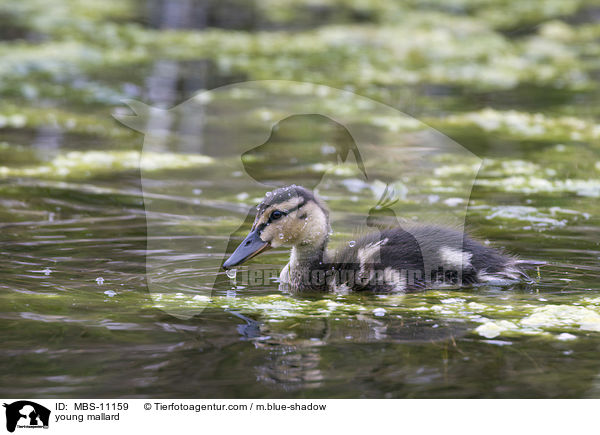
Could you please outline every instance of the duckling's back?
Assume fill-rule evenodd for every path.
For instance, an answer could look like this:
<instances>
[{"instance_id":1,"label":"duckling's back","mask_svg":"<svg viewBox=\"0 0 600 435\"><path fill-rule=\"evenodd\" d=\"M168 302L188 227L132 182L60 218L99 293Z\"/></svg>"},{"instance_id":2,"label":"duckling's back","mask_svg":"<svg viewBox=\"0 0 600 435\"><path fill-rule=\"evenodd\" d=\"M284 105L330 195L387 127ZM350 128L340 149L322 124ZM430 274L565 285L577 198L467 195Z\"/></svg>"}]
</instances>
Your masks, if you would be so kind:
<instances>
[{"instance_id":1,"label":"duckling's back","mask_svg":"<svg viewBox=\"0 0 600 435\"><path fill-rule=\"evenodd\" d=\"M335 292L341 289L402 292L446 285L472 284L482 282L505 282L518 280L523 273L518 268L514 259L492 248L475 241L459 231L437 226L416 226L405 229L400 227L371 233L357 240L355 244L346 246L331 257L329 263L338 273L331 287Z\"/></svg>"}]
</instances>

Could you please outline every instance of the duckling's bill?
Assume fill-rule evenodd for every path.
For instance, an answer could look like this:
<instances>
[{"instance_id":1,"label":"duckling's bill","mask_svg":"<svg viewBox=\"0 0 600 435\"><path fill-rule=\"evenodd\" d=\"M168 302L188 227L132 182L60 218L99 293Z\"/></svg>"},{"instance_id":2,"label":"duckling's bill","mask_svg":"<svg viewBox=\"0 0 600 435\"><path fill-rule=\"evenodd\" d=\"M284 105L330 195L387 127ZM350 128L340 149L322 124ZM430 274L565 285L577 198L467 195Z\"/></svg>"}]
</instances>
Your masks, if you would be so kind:
<instances>
[{"instance_id":1,"label":"duckling's bill","mask_svg":"<svg viewBox=\"0 0 600 435\"><path fill-rule=\"evenodd\" d=\"M271 247L270 243L263 241L260 237L259 231L255 229L256 230L251 231L233 253L225 262L222 267L226 270L241 264L267 250Z\"/></svg>"}]
</instances>

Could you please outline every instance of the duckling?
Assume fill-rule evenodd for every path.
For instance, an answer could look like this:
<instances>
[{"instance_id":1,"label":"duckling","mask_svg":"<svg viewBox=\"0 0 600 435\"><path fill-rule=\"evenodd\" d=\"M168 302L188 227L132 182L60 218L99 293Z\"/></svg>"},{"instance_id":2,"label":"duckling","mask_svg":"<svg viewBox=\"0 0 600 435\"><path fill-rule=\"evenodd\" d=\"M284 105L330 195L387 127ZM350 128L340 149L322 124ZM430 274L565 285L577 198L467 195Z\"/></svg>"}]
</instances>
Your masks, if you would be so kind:
<instances>
[{"instance_id":1,"label":"duckling","mask_svg":"<svg viewBox=\"0 0 600 435\"><path fill-rule=\"evenodd\" d=\"M292 185L269 192L257 207L257 214L250 232L229 258L223 264L224 269L231 269L272 248L291 246L290 260L280 274L281 287L296 292L331 292L346 293L350 291L405 292L449 284L453 286L483 283L503 284L514 283L527 276L519 267L519 260L486 246L455 230L432 225L416 226L406 229L399 227L381 229L349 243L342 249L336 252L327 252L330 229L328 208L322 200L312 192L300 186ZM456 240L462 241L462 248L456 248Z\"/></svg>"}]
</instances>

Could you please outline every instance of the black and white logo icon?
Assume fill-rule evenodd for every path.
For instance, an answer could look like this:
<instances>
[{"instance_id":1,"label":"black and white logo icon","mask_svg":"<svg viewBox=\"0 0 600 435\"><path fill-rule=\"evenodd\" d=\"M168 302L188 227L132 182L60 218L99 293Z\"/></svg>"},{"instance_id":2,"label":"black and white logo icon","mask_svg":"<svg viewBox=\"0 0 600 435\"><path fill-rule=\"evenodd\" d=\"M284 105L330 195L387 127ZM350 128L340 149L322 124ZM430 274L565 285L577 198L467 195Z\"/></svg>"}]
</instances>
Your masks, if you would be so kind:
<instances>
[{"instance_id":1,"label":"black and white logo icon","mask_svg":"<svg viewBox=\"0 0 600 435\"><path fill-rule=\"evenodd\" d=\"M31 401L22 400L7 404L2 405L6 408L6 427L9 432L14 432L16 428L24 428L28 429L43 428L48 428L51 411L43 406Z\"/></svg>"}]
</instances>

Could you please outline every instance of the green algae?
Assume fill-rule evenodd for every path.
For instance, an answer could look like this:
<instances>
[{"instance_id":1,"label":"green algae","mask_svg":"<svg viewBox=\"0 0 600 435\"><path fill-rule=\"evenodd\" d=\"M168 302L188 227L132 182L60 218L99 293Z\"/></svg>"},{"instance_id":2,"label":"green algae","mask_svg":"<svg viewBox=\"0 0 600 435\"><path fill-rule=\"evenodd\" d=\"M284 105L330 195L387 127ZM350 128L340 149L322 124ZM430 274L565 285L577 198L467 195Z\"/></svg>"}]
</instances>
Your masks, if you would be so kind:
<instances>
[{"instance_id":1,"label":"green algae","mask_svg":"<svg viewBox=\"0 0 600 435\"><path fill-rule=\"evenodd\" d=\"M17 145L11 144L7 142L0 142L0 162L17 166L29 164L36 162L37 158L35 152L29 148L25 146L21 145Z\"/></svg>"},{"instance_id":2,"label":"green algae","mask_svg":"<svg viewBox=\"0 0 600 435\"><path fill-rule=\"evenodd\" d=\"M582 179L550 180L532 176L528 177L520 176L515 176L496 181L488 180L478 180L477 184L488 187L496 187L508 192L517 192L529 194L536 193L573 193L581 196L596 197L600 197L600 180L596 179Z\"/></svg>"},{"instance_id":3,"label":"green algae","mask_svg":"<svg viewBox=\"0 0 600 435\"><path fill-rule=\"evenodd\" d=\"M126 140L134 138L135 133L130 130L120 127L117 123L106 116L99 117L91 114L82 114L75 111L55 108L50 110L37 107L22 106L18 106L14 104L3 104L0 108L0 128L15 130L30 130L39 127L52 127L62 132L74 134L99 136L105 138Z\"/></svg>"},{"instance_id":4,"label":"green algae","mask_svg":"<svg viewBox=\"0 0 600 435\"><path fill-rule=\"evenodd\" d=\"M442 120L431 120L441 128L448 128L459 127L472 129L477 128L488 134L499 135L503 137L525 140L577 141L596 142L600 139L600 125L591 120L574 117L550 117L540 113L531 113L515 111L501 111L487 108L477 112L448 116Z\"/></svg>"},{"instance_id":5,"label":"green algae","mask_svg":"<svg viewBox=\"0 0 600 435\"><path fill-rule=\"evenodd\" d=\"M486 338L528 336L534 335L560 340L570 340L587 333L600 331L600 303L598 298L581 297L571 298L568 304L546 304L545 297L509 295L491 302L488 296L456 291L448 292L429 290L426 294L382 295L377 297L327 296L315 300L281 295L230 297L214 296L210 297L180 293L174 294L152 294L153 305L175 313L179 310L187 311L191 308L203 310L231 310L269 324L271 329L277 329L277 324L285 321L284 329L293 323L304 322L311 318L330 318L363 321L370 319L374 321L392 322L417 316L425 318L430 322L466 322L471 325L471 333Z\"/></svg>"},{"instance_id":6,"label":"green algae","mask_svg":"<svg viewBox=\"0 0 600 435\"><path fill-rule=\"evenodd\" d=\"M573 50L573 38L583 47L593 41L594 31L583 31L569 38L568 24L548 24L533 35L516 42L510 42L505 35L489 28L489 22L479 16L469 18L441 12L417 11L403 11L393 25L350 24L329 26L292 33L282 31L240 32L211 29L200 31L159 31L128 22L118 24L107 20L115 14L127 18L127 9L134 5L100 8L87 1L78 7L82 10L91 9L72 21L67 13L74 6L67 2L50 14L40 14L36 3L26 2L28 6L10 12L36 31L51 34L55 40L41 43L13 42L0 45L3 60L1 72L5 79L15 75L19 76L26 92L38 84L34 81L42 73L56 79L76 76L89 71L150 62L155 58L179 60L204 58L213 60L221 72L234 71L242 73L250 79L278 79L299 80L342 86L349 84L368 93L370 88L404 84L431 83L477 87L483 89L508 89L523 83L547 84L552 87L582 89L595 88L595 82L587 75L590 52ZM96 86L99 94L95 101L115 104L119 90ZM93 91L93 84L88 84L84 98ZM522 2L505 2L519 8ZM26 87L28 73L33 80Z\"/></svg>"},{"instance_id":7,"label":"green algae","mask_svg":"<svg viewBox=\"0 0 600 435\"><path fill-rule=\"evenodd\" d=\"M32 167L19 167L13 168L0 165L0 177L36 177L61 179L86 178L117 173L123 171L139 170L150 171L205 167L213 161L210 157L200 155L165 153L159 153L132 151L90 151L86 152L72 151L62 155L58 155L48 163Z\"/></svg>"},{"instance_id":8,"label":"green algae","mask_svg":"<svg viewBox=\"0 0 600 435\"><path fill-rule=\"evenodd\" d=\"M407 14L443 14L447 17L456 17L456 11L466 12L489 25L496 28L508 29L517 28L548 19L572 14L585 4L594 4L593 0L589 2L579 1L565 2L558 0L544 0L533 3L513 1L454 0L450 1L417 1L399 2L377 1L347 0L328 0L316 2L312 0L295 1L291 0L266 0L259 3L261 10L274 22L318 22L320 16L326 15L330 21L367 21L385 23L395 23L404 19Z\"/></svg>"},{"instance_id":9,"label":"green algae","mask_svg":"<svg viewBox=\"0 0 600 435\"><path fill-rule=\"evenodd\" d=\"M484 160L475 182L475 186L499 191L529 194L535 193L552 194L569 193L586 197L598 197L600 193L600 180L596 169L600 155L594 147L585 148L575 144L565 145L559 142L556 146L539 151L539 157L536 161L505 158L488 158ZM442 165L435 169L436 179L428 180L428 184L439 191L452 191L453 186L461 186L461 175L478 166L478 162L473 158L472 161ZM511 132L515 137L520 133L506 128L505 132ZM515 215L522 214L518 209L514 209ZM559 209L545 213L555 214ZM561 135L557 133L556 137L560 140ZM575 134L572 130L568 135ZM521 140L527 139L520 135ZM548 135L548 139L554 136ZM522 211L528 210L523 207Z\"/></svg>"},{"instance_id":10,"label":"green algae","mask_svg":"<svg viewBox=\"0 0 600 435\"><path fill-rule=\"evenodd\" d=\"M508 90L531 85L579 93L596 92L596 82L589 76L598 66L594 61L594 42L600 32L595 24L572 25L560 20L546 21L533 33L515 41L493 28L497 23L491 18L514 7L515 16L543 19L571 14L586 2L559 3L550 1L542 8L529 9L520 2L503 2L500 8L486 2L460 5L473 14L469 16L450 13L448 8L434 3L421 10L408 5L393 5L389 1L370 4L336 1L328 7L344 10L370 10L366 22L323 26L295 32L279 31L240 32L216 29L167 31L148 28L128 20L137 15L135 2L111 2L101 6L88 2L61 2L47 14L38 2L30 1L13 8L8 2L0 8L25 27L52 37L49 41L12 41L0 43L0 93L6 97L0 125L6 128L29 128L50 124L75 133L101 135L117 139L132 138L130 130L103 121L101 116L85 116L74 109L41 109L34 106L38 98L65 98L73 105L117 106L124 96L122 87L102 78L116 74L139 81L138 72L141 68L151 68L156 59L182 61L201 58L213 62L218 74L236 73L249 79L295 79L346 88L392 103L403 95L398 89L416 86L452 86L470 93ZM480 129L483 133L516 139L597 141L600 131L595 121L577 116L558 116L488 108L473 112L424 119L430 125L450 133ZM402 124L375 117L367 124L393 132L419 128L408 121ZM267 1L258 5L261 13L293 10L284 3L272 8ZM441 99L419 96L421 105L435 107ZM399 16L385 25L375 25L382 17ZM22 99L30 102L24 106L7 104Z\"/></svg>"}]
</instances>

